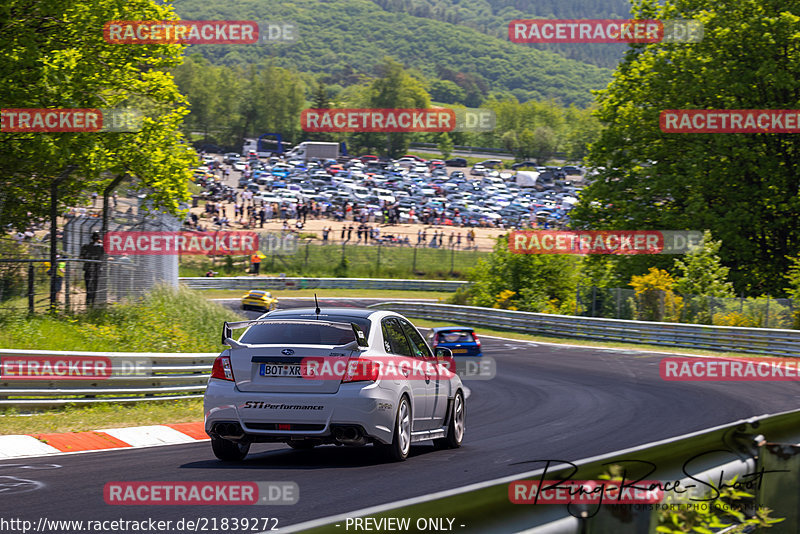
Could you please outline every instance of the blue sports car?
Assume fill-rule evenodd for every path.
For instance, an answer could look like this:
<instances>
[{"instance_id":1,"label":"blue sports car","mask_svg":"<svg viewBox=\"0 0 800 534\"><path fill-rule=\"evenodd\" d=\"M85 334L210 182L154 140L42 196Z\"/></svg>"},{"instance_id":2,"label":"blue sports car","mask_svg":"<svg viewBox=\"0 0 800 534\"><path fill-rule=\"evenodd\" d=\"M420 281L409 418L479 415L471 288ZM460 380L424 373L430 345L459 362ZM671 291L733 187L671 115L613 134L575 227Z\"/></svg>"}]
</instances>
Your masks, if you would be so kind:
<instances>
[{"instance_id":1,"label":"blue sports car","mask_svg":"<svg viewBox=\"0 0 800 534\"><path fill-rule=\"evenodd\" d=\"M432 328L428 336L429 344L434 348L441 347L450 349L454 357L466 356L473 357L478 357L482 356L480 340L474 330L468 327L454 326Z\"/></svg>"}]
</instances>

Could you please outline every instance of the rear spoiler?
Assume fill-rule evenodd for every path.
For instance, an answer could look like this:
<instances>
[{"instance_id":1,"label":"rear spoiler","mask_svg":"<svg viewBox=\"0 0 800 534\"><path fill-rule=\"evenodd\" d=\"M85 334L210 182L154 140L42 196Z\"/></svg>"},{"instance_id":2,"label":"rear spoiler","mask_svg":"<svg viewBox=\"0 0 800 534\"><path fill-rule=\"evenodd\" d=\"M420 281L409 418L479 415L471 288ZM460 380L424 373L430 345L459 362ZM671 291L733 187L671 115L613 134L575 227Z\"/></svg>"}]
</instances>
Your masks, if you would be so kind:
<instances>
[{"instance_id":1,"label":"rear spoiler","mask_svg":"<svg viewBox=\"0 0 800 534\"><path fill-rule=\"evenodd\" d=\"M349 325L353 331L355 337L355 341L358 347L368 347L368 342L364 333L360 326L352 322L344 322L313 320L307 320L285 319L273 318L275 319L268 319L228 322L224 322L222 332L221 340L222 344L227 345L233 348L241 348L245 346L232 338L232 331L235 329L247 328L251 326L262 324L272 324L279 323L317 325L323 324L332 325Z\"/></svg>"}]
</instances>

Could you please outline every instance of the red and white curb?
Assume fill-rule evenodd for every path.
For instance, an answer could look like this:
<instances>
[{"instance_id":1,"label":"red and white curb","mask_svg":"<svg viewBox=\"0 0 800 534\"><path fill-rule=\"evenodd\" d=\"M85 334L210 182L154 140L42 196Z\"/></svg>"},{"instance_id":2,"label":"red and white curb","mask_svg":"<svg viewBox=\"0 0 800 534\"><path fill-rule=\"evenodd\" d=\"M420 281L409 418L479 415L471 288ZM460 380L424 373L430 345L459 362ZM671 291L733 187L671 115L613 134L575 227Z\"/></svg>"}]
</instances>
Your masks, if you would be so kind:
<instances>
[{"instance_id":1,"label":"red and white curb","mask_svg":"<svg viewBox=\"0 0 800 534\"><path fill-rule=\"evenodd\" d=\"M190 443L209 440L202 422L172 424L108 429L94 431L27 435L0 435L0 460L13 458L46 456L58 454L116 449L135 448Z\"/></svg>"}]
</instances>

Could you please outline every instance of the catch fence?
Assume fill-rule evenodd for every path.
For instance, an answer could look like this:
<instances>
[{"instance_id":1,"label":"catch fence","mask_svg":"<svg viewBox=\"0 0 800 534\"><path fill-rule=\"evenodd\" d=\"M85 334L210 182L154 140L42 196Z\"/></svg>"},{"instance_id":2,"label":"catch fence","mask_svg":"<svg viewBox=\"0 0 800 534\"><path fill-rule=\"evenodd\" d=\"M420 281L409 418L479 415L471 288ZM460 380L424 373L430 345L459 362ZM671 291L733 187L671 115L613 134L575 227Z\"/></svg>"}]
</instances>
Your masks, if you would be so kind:
<instances>
[{"instance_id":1,"label":"catch fence","mask_svg":"<svg viewBox=\"0 0 800 534\"><path fill-rule=\"evenodd\" d=\"M634 289L618 288L601 288L590 286L578 286L576 293L574 315L587 317L727 326L735 326L784 329L797 327L796 308L792 299L764 297L714 297L698 295L684 295L664 290L649 290L637 295Z\"/></svg>"},{"instance_id":2,"label":"catch fence","mask_svg":"<svg viewBox=\"0 0 800 534\"><path fill-rule=\"evenodd\" d=\"M71 212L66 215L66 221L58 235L55 289L57 294L56 307L67 310L79 310L89 306L115 302L138 296L160 284L177 286L178 274L178 261L176 255L154 255L112 256L105 254L99 259L82 257L81 249L92 241L93 234L103 232L103 221L98 212L82 214ZM18 240L0 239L0 309L27 310L30 314L51 308L50 240L47 235L39 239ZM180 221L168 215L150 212L141 208L124 212L112 211L107 221L106 231L174 231L180 228Z\"/></svg>"}]
</instances>

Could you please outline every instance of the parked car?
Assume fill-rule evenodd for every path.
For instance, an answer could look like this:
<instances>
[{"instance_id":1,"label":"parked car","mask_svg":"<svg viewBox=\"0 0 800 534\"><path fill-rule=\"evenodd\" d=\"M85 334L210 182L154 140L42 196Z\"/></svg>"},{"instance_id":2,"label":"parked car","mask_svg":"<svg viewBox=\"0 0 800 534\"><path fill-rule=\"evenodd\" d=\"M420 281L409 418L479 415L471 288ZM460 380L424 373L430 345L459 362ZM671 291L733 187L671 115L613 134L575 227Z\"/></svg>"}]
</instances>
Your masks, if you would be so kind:
<instances>
[{"instance_id":1,"label":"parked car","mask_svg":"<svg viewBox=\"0 0 800 534\"><path fill-rule=\"evenodd\" d=\"M467 167L467 160L464 158L453 158L451 159L445 160L445 165L455 167Z\"/></svg>"},{"instance_id":2,"label":"parked car","mask_svg":"<svg viewBox=\"0 0 800 534\"><path fill-rule=\"evenodd\" d=\"M520 162L512 164L511 168L512 170L516 170L524 168L531 168L535 169L537 168L537 164L535 162L531 161L522 161L524 162Z\"/></svg>"}]
</instances>

